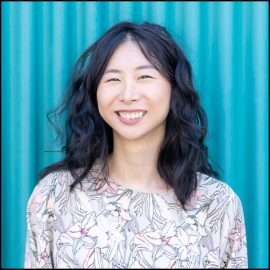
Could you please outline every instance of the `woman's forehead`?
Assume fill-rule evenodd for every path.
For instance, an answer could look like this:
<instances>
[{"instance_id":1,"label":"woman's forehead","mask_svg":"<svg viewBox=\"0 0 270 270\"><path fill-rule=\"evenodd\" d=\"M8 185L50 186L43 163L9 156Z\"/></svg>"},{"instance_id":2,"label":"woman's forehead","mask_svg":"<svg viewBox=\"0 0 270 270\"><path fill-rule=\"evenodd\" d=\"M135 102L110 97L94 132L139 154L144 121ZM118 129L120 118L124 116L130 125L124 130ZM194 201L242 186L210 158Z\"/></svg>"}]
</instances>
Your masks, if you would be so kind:
<instances>
[{"instance_id":1,"label":"woman's forehead","mask_svg":"<svg viewBox=\"0 0 270 270\"><path fill-rule=\"evenodd\" d=\"M134 64L140 69L144 68L144 66L149 66L147 67L153 66L147 59L143 53L141 49L137 43L133 41L125 41L125 42L121 44L117 47L113 53L110 58L107 66L108 68L112 65L121 64L121 63Z\"/></svg>"}]
</instances>

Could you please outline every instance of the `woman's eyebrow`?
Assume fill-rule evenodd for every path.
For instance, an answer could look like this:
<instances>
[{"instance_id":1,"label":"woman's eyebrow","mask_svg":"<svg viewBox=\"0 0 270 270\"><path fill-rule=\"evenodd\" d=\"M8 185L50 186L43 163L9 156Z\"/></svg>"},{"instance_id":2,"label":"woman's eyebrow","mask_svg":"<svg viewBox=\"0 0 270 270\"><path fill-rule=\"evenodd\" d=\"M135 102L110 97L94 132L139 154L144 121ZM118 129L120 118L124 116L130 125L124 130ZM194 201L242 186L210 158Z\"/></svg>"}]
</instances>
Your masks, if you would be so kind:
<instances>
[{"instance_id":1,"label":"woman's eyebrow","mask_svg":"<svg viewBox=\"0 0 270 270\"><path fill-rule=\"evenodd\" d=\"M134 69L136 70L147 69L153 69L157 70L156 69L154 66L150 65L140 65L142 66L138 66ZM109 69L105 71L104 74L109 73L121 73L121 71L116 69Z\"/></svg>"}]
</instances>

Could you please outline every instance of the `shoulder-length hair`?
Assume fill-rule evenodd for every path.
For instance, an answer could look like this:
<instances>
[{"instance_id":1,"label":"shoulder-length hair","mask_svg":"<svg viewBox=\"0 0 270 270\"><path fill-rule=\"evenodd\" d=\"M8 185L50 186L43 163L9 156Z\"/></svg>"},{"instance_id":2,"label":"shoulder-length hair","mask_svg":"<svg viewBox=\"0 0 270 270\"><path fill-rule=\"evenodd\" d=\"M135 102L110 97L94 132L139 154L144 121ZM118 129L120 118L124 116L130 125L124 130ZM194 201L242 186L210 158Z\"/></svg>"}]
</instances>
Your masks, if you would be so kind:
<instances>
[{"instance_id":1,"label":"shoulder-length hair","mask_svg":"<svg viewBox=\"0 0 270 270\"><path fill-rule=\"evenodd\" d=\"M157 168L160 175L174 190L177 197L184 208L192 193L197 187L197 172L219 177L218 173L214 171L208 160L208 151L204 142L207 131L207 116L200 104L198 94L193 85L192 76L192 70L189 62L181 49L163 26L147 22L140 24L136 24L129 22L121 22L112 27L81 55L75 66L67 94L58 108L53 111L53 116L57 117L65 114L65 126L62 132L58 129L58 135L64 135L61 142L65 141L62 151L65 155L63 160L47 167L40 173L39 179L56 170L69 170L74 179L71 190L87 176L96 160L102 160L104 172L107 167L107 156L113 152L113 145L112 130L102 118L98 110L97 101L97 88L107 65L112 55L118 46L130 38L137 43L146 58L171 84L171 96L170 109L166 121L165 137L160 147L157 164ZM104 173L107 180L108 174Z\"/></svg>"}]
</instances>

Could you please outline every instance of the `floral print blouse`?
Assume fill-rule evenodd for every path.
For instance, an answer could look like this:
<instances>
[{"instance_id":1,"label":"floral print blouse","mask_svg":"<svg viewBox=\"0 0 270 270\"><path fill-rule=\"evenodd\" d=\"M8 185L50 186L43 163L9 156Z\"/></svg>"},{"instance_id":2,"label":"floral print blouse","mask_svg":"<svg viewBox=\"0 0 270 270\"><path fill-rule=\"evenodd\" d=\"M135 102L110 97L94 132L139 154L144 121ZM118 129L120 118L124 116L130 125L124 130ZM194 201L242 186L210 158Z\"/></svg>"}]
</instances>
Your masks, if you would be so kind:
<instances>
[{"instance_id":1,"label":"floral print blouse","mask_svg":"<svg viewBox=\"0 0 270 270\"><path fill-rule=\"evenodd\" d=\"M172 189L167 192L159 193L144 193L129 189L111 180L106 181L98 168L94 166L86 179L70 193L69 186L74 180L68 171L59 171L48 175L37 184L28 202L27 211L27 231L25 261L25 268L248 268L247 255L246 235L243 211L239 198L227 184L203 174L198 174L198 187L189 200L187 210L183 210Z\"/></svg>"}]
</instances>

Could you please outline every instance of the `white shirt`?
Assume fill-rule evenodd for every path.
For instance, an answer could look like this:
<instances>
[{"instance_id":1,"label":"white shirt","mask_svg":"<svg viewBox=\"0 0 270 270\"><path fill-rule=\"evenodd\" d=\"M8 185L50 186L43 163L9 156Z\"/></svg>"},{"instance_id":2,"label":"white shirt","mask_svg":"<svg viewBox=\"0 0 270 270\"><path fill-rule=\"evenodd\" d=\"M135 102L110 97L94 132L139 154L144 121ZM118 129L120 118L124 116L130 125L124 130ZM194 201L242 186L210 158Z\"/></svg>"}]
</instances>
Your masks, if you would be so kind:
<instances>
[{"instance_id":1,"label":"white shirt","mask_svg":"<svg viewBox=\"0 0 270 270\"><path fill-rule=\"evenodd\" d=\"M129 189L111 180L105 181L98 167L94 165L89 176L82 181L82 190L78 184L73 191L69 192L69 186L74 180L69 172L61 171L49 174L38 183L29 200L27 210L27 232L25 262L25 268L247 268L247 254L246 235L243 211L239 198L227 184L203 174L198 174L198 187L189 201L187 211L183 210L172 189L167 192L159 193L144 193Z\"/></svg>"}]
</instances>

